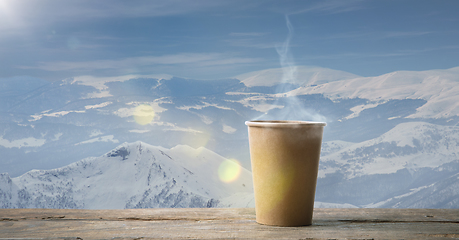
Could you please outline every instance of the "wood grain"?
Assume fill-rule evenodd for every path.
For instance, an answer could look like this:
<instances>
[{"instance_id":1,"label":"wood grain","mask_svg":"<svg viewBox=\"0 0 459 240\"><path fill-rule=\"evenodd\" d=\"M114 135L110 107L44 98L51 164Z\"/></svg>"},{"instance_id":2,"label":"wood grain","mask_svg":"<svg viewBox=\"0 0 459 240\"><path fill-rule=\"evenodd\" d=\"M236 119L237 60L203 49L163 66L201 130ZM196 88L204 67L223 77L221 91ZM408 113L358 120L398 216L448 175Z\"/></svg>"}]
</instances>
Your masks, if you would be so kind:
<instances>
[{"instance_id":1,"label":"wood grain","mask_svg":"<svg viewBox=\"0 0 459 240\"><path fill-rule=\"evenodd\" d=\"M0 209L0 238L9 239L13 238L20 239L110 239L114 238L127 239L156 239L160 238L179 239L455 239L459 238L459 209L450 210L440 209L314 209L313 225L305 227L277 227L261 225L255 222L255 209L229 209L141 209L107 210L44 209Z\"/></svg>"}]
</instances>

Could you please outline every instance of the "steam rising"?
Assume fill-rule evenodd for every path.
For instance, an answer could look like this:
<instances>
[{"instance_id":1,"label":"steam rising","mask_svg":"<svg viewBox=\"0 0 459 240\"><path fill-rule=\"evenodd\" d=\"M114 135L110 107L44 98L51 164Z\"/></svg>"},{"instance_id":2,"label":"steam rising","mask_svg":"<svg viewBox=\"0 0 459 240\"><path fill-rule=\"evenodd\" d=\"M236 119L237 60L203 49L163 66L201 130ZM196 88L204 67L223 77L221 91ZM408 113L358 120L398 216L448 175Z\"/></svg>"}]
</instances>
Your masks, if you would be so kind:
<instances>
[{"instance_id":1,"label":"steam rising","mask_svg":"<svg viewBox=\"0 0 459 240\"><path fill-rule=\"evenodd\" d=\"M290 22L288 16L286 16L286 21L288 30L289 30L286 41L279 47L276 48L278 55L279 53L280 59L280 63L283 71L282 82L283 83L296 83L297 77L297 68L294 62L293 56L292 55L289 50L289 45L291 40L293 36L293 27Z\"/></svg>"},{"instance_id":2,"label":"steam rising","mask_svg":"<svg viewBox=\"0 0 459 240\"><path fill-rule=\"evenodd\" d=\"M311 108L304 105L300 98L294 95L288 93L301 85L297 80L297 67L294 61L293 55L290 51L290 42L293 37L294 32L288 16L286 16L286 23L288 30L288 34L286 40L281 45L276 48L280 58L280 64L283 71L283 75L281 81L276 90L276 94L272 95L275 102L271 104L276 106L280 105L284 107L280 109L275 108L258 117L257 119L270 120L292 120L315 121L325 122L326 120L325 116L321 115Z\"/></svg>"}]
</instances>

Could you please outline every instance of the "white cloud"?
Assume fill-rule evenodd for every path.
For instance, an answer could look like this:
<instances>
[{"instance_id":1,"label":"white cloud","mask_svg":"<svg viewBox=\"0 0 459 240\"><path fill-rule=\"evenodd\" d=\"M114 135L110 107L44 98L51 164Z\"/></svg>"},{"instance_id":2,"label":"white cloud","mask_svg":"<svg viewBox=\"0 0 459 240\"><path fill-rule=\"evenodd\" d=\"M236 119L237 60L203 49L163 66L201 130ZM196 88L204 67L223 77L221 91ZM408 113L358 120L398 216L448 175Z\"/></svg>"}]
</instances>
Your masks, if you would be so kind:
<instances>
[{"instance_id":1,"label":"white cloud","mask_svg":"<svg viewBox=\"0 0 459 240\"><path fill-rule=\"evenodd\" d=\"M278 43L271 41L266 42L267 35L271 34L267 32L232 32L228 35L232 38L224 40L224 42L226 42L232 46L243 47L257 48L261 49L274 48L280 43Z\"/></svg>"},{"instance_id":2,"label":"white cloud","mask_svg":"<svg viewBox=\"0 0 459 240\"><path fill-rule=\"evenodd\" d=\"M363 53L359 52L351 52L331 54L313 55L308 55L305 59L354 59L377 58L386 58L402 56L413 56L428 52L442 51L451 49L452 50L459 49L459 45L450 45L446 46L443 46L431 48L417 49L405 49L395 50L388 52L373 52L375 53L367 52Z\"/></svg>"},{"instance_id":3,"label":"white cloud","mask_svg":"<svg viewBox=\"0 0 459 240\"><path fill-rule=\"evenodd\" d=\"M167 80L172 78L172 76L167 74L152 74L148 75L126 75L110 77L99 77L87 75L74 77L72 83L75 83L88 86L92 86L100 91L98 92L88 94L88 98L96 97L106 97L111 96L108 91L103 91L108 88L105 84L108 82L117 82L115 81L123 82L131 79L140 78L150 78L163 79L167 79Z\"/></svg>"},{"instance_id":4,"label":"white cloud","mask_svg":"<svg viewBox=\"0 0 459 240\"><path fill-rule=\"evenodd\" d=\"M238 130L228 125L224 124L221 126L223 127L222 131L226 133L231 134L237 131Z\"/></svg>"},{"instance_id":5,"label":"white cloud","mask_svg":"<svg viewBox=\"0 0 459 240\"><path fill-rule=\"evenodd\" d=\"M279 45L279 43L273 42L263 43L262 41L261 43L259 39L251 39L245 38L241 39L233 39L223 40L232 46L241 47L257 48L262 49L274 48Z\"/></svg>"},{"instance_id":6,"label":"white cloud","mask_svg":"<svg viewBox=\"0 0 459 240\"><path fill-rule=\"evenodd\" d=\"M394 38L417 37L435 33L430 31L357 31L355 32L346 32L334 34L329 34L325 37L315 37L316 39L321 40L325 39L326 40L349 39L354 39L363 41L368 40L377 40Z\"/></svg>"},{"instance_id":7,"label":"white cloud","mask_svg":"<svg viewBox=\"0 0 459 240\"><path fill-rule=\"evenodd\" d=\"M321 12L329 14L335 14L345 12L355 11L363 9L365 7L361 4L364 0L349 0L345 1L339 0L327 0L325 1L318 1L318 3L317 4L313 4L305 8L295 9L291 12L288 14L297 14L311 12Z\"/></svg>"},{"instance_id":8,"label":"white cloud","mask_svg":"<svg viewBox=\"0 0 459 240\"><path fill-rule=\"evenodd\" d=\"M229 34L230 36L241 37L258 37L263 36L269 33L261 32L233 32Z\"/></svg>"},{"instance_id":9,"label":"white cloud","mask_svg":"<svg viewBox=\"0 0 459 240\"><path fill-rule=\"evenodd\" d=\"M136 68L144 66L167 65L182 65L200 67L223 65L241 64L258 62L262 60L258 58L251 58L237 57L230 54L212 53L181 53L179 54L175 54L159 56L152 56L132 57L114 60L98 60L78 62L63 61L53 62L42 62L37 65L39 66L21 66L18 68L27 69L39 69L49 71L55 71L84 70L88 71L106 69L127 69Z\"/></svg>"},{"instance_id":10,"label":"white cloud","mask_svg":"<svg viewBox=\"0 0 459 240\"><path fill-rule=\"evenodd\" d=\"M104 102L99 104L93 105L89 105L85 106L85 109L91 109L102 108L107 106L113 103L111 102Z\"/></svg>"},{"instance_id":11,"label":"white cloud","mask_svg":"<svg viewBox=\"0 0 459 240\"><path fill-rule=\"evenodd\" d=\"M39 147L45 144L46 143L46 139L37 139L33 137L31 137L20 139L10 141L7 139L3 139L3 136L0 136L0 146L2 146L6 148L13 148L32 147Z\"/></svg>"},{"instance_id":12,"label":"white cloud","mask_svg":"<svg viewBox=\"0 0 459 240\"><path fill-rule=\"evenodd\" d=\"M103 136L96 138L91 139L74 144L75 146L85 144L97 142L108 142L119 143L119 140L115 139L114 135L105 135L107 136Z\"/></svg>"},{"instance_id":13,"label":"white cloud","mask_svg":"<svg viewBox=\"0 0 459 240\"><path fill-rule=\"evenodd\" d=\"M29 122L30 122L39 120L44 117L61 117L66 115L70 113L82 113L86 112L83 110L67 111L63 111L48 113L50 111L49 110L45 111L40 114L31 115L30 117L34 118L29 120Z\"/></svg>"}]
</instances>

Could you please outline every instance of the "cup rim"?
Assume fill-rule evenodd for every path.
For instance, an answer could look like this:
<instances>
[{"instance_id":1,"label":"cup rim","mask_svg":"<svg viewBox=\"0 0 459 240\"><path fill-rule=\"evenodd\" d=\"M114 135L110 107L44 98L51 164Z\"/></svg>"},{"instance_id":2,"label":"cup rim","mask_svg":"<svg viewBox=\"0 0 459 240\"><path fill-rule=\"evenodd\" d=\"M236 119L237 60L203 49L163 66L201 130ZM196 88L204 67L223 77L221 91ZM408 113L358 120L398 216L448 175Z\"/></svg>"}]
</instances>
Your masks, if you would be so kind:
<instances>
[{"instance_id":1,"label":"cup rim","mask_svg":"<svg viewBox=\"0 0 459 240\"><path fill-rule=\"evenodd\" d=\"M249 126L258 127L290 127L309 126L324 126L328 125L324 122L307 121L287 120L250 120L252 121L247 121L246 120L245 125Z\"/></svg>"}]
</instances>

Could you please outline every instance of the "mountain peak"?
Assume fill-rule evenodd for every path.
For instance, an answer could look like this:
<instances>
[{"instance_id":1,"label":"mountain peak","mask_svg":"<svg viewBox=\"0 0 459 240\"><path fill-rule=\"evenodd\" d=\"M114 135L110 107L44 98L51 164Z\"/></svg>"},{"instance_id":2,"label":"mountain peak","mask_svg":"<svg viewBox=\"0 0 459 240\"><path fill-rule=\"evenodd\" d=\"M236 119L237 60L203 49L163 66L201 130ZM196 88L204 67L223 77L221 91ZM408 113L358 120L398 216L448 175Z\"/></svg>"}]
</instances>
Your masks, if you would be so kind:
<instances>
[{"instance_id":1,"label":"mountain peak","mask_svg":"<svg viewBox=\"0 0 459 240\"><path fill-rule=\"evenodd\" d=\"M63 208L117 209L122 208L153 207L214 207L218 205L218 200L232 195L238 192L252 192L251 175L247 170L243 169L239 178L232 183L226 183L219 180L218 175L218 166L225 159L209 150L195 149L185 146L178 146L172 149L167 149L150 145L143 142L139 141L132 143L124 143L98 158L88 158L58 169L31 171L21 176L11 179L8 174L0 174L0 200L6 207Z\"/></svg>"}]
</instances>

